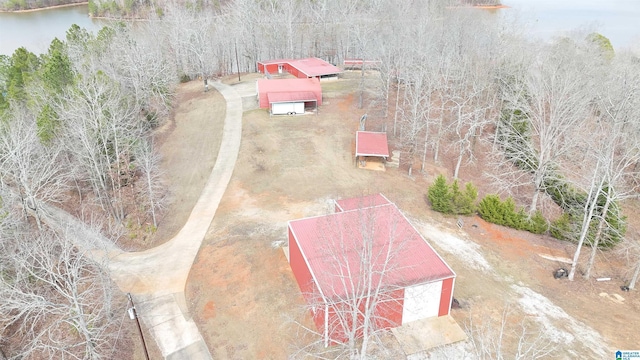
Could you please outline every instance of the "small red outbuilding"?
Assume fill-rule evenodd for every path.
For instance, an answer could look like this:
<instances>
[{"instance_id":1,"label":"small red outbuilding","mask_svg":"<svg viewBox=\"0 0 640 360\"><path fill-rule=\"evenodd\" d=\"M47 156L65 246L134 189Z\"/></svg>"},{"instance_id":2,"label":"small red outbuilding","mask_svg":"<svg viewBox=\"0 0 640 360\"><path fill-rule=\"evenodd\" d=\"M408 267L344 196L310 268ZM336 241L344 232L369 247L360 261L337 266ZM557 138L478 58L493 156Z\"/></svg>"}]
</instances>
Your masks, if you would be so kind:
<instances>
[{"instance_id":1,"label":"small red outbuilding","mask_svg":"<svg viewBox=\"0 0 640 360\"><path fill-rule=\"evenodd\" d=\"M325 343L347 341L345 328L352 327L342 311L357 299L366 299L356 305L373 304L374 327L379 329L396 327L412 321L449 314L453 293L455 274L451 269L409 222L396 206L380 194L365 197L335 201L336 213L328 215L290 221L288 227L289 261L296 280L306 300L312 308L312 315L319 332L324 334ZM380 284L372 289L371 283ZM363 253L369 256L363 261ZM358 314L358 322L363 320Z\"/></svg>"},{"instance_id":2,"label":"small red outbuilding","mask_svg":"<svg viewBox=\"0 0 640 360\"><path fill-rule=\"evenodd\" d=\"M358 167L363 168L368 168L378 170L384 170L385 168L384 164L389 156L389 152L387 134L383 132L357 131L356 134L356 149L355 156Z\"/></svg>"},{"instance_id":3,"label":"small red outbuilding","mask_svg":"<svg viewBox=\"0 0 640 360\"><path fill-rule=\"evenodd\" d=\"M257 79L257 89L259 104L260 108L270 109L272 114L303 113L305 108L310 107L316 108L322 104L322 90L319 80L315 78L298 78L294 79Z\"/></svg>"}]
</instances>

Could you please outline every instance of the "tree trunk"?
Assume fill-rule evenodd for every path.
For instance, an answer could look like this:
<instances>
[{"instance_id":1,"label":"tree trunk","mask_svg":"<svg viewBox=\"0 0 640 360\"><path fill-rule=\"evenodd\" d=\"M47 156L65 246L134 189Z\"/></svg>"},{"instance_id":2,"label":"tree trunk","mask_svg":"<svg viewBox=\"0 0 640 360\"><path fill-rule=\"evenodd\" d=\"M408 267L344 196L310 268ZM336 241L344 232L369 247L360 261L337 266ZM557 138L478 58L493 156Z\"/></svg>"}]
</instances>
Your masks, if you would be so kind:
<instances>
[{"instance_id":1,"label":"tree trunk","mask_svg":"<svg viewBox=\"0 0 640 360\"><path fill-rule=\"evenodd\" d=\"M397 135L397 127L398 111L399 97L400 87L400 83L398 79L397 84L396 99L395 104L394 119L393 130L393 134L395 138Z\"/></svg>"},{"instance_id":2,"label":"tree trunk","mask_svg":"<svg viewBox=\"0 0 640 360\"><path fill-rule=\"evenodd\" d=\"M425 169L426 158L428 145L429 132L428 125L425 130L425 138L423 152L421 168L421 172L424 173Z\"/></svg>"},{"instance_id":3,"label":"tree trunk","mask_svg":"<svg viewBox=\"0 0 640 360\"><path fill-rule=\"evenodd\" d=\"M603 179L595 190L595 185L599 164L598 165L594 173L588 197L585 206L582 227L580 236L578 242L576 251L573 258L570 271L568 277L569 281L573 281L578 262L581 249L588 232L597 202L597 194L599 193L603 183Z\"/></svg>"},{"instance_id":4,"label":"tree trunk","mask_svg":"<svg viewBox=\"0 0 640 360\"><path fill-rule=\"evenodd\" d=\"M365 59L363 56L361 70L361 75L359 89L359 93L358 108L361 109L363 108L364 87L365 73L365 69L364 65L365 61Z\"/></svg>"},{"instance_id":5,"label":"tree trunk","mask_svg":"<svg viewBox=\"0 0 640 360\"><path fill-rule=\"evenodd\" d=\"M529 213L532 214L536 211L537 207L537 204L540 192L537 190L535 190L532 198L532 202L530 208Z\"/></svg>"},{"instance_id":6,"label":"tree trunk","mask_svg":"<svg viewBox=\"0 0 640 360\"><path fill-rule=\"evenodd\" d=\"M640 274L640 261L638 261L636 265L636 268L633 276L629 285L629 289L634 289L635 287L636 282Z\"/></svg>"},{"instance_id":7,"label":"tree trunk","mask_svg":"<svg viewBox=\"0 0 640 360\"><path fill-rule=\"evenodd\" d=\"M607 197L599 222L597 231L595 236L590 255L587 265L586 271L584 275L585 279L589 279L591 271L593 267L598 249L599 242L602 235L602 232L606 223L606 218L609 207L611 203L611 199L610 194L612 188L610 185Z\"/></svg>"},{"instance_id":8,"label":"tree trunk","mask_svg":"<svg viewBox=\"0 0 640 360\"><path fill-rule=\"evenodd\" d=\"M494 137L492 147L492 151L495 151L496 149L497 144L499 136L501 129L500 130L501 122L499 119L496 123L496 128L494 134L495 134Z\"/></svg>"},{"instance_id":9,"label":"tree trunk","mask_svg":"<svg viewBox=\"0 0 640 360\"><path fill-rule=\"evenodd\" d=\"M441 107L445 105L441 105L440 113L440 117L438 121L438 123L437 134L435 139L434 158L434 162L438 163L439 157L439 148L440 142L442 135L442 125L444 113L443 108Z\"/></svg>"},{"instance_id":10,"label":"tree trunk","mask_svg":"<svg viewBox=\"0 0 640 360\"><path fill-rule=\"evenodd\" d=\"M463 157L465 151L461 150L458 157L454 172L454 179L458 179L459 171Z\"/></svg>"}]
</instances>

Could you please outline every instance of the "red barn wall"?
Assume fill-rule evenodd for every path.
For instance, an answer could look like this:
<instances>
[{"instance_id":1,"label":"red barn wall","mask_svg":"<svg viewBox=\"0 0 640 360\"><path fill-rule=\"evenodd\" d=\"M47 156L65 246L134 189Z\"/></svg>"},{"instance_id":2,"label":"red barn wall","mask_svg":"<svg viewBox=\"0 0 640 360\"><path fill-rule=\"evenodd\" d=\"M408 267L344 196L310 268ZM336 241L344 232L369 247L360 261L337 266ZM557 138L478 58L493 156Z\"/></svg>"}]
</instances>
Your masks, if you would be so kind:
<instances>
[{"instance_id":1,"label":"red barn wall","mask_svg":"<svg viewBox=\"0 0 640 360\"><path fill-rule=\"evenodd\" d=\"M270 74L277 74L278 72L278 64L269 64L265 66L267 70Z\"/></svg>"},{"instance_id":2,"label":"red barn wall","mask_svg":"<svg viewBox=\"0 0 640 360\"><path fill-rule=\"evenodd\" d=\"M258 89L258 96L259 104L259 108L266 109L264 108L269 108L268 93L266 92L260 91L260 89Z\"/></svg>"},{"instance_id":3,"label":"red barn wall","mask_svg":"<svg viewBox=\"0 0 640 360\"><path fill-rule=\"evenodd\" d=\"M377 325L377 329L386 329L398 326L402 324L403 305L404 297L404 289L402 288L385 294L387 300L380 303L377 307L378 318Z\"/></svg>"},{"instance_id":4,"label":"red barn wall","mask_svg":"<svg viewBox=\"0 0 640 360\"><path fill-rule=\"evenodd\" d=\"M297 243L290 228L288 229L289 247L289 257L290 265L303 296L308 305L311 306L310 312L319 333L324 334L325 306L322 300L316 285L304 259ZM316 304L315 308L312 307Z\"/></svg>"},{"instance_id":5,"label":"red barn wall","mask_svg":"<svg viewBox=\"0 0 640 360\"><path fill-rule=\"evenodd\" d=\"M310 271L308 268L296 241L290 228L288 229L289 241L289 249L290 265L300 289L307 302L316 301L313 296L318 296L319 294L317 290Z\"/></svg>"},{"instance_id":6,"label":"red barn wall","mask_svg":"<svg viewBox=\"0 0 640 360\"><path fill-rule=\"evenodd\" d=\"M284 69L290 74L298 78L307 78L307 76L296 68L288 63L285 63L283 66Z\"/></svg>"},{"instance_id":7,"label":"red barn wall","mask_svg":"<svg viewBox=\"0 0 640 360\"><path fill-rule=\"evenodd\" d=\"M442 281L442 290L440 299L440 303L438 316L448 315L450 310L451 303L454 283L454 278L450 278Z\"/></svg>"},{"instance_id":8,"label":"red barn wall","mask_svg":"<svg viewBox=\"0 0 640 360\"><path fill-rule=\"evenodd\" d=\"M259 62L257 62L257 66L258 72L263 73L265 73L265 70L271 74L276 74L278 71L278 64L266 64Z\"/></svg>"},{"instance_id":9,"label":"red barn wall","mask_svg":"<svg viewBox=\"0 0 640 360\"><path fill-rule=\"evenodd\" d=\"M396 327L402 324L403 303L404 295L404 289L398 289L381 295L381 301L377 304L374 317L375 329L387 329ZM343 326L343 322L349 328L352 324L348 318L341 321L336 312L337 308L330 306L328 319L329 329L329 338L333 341L343 343L348 341L348 336L346 336ZM356 335L360 339L362 336L362 324L364 319L362 315L359 315L357 320L360 324ZM363 300L361 303L360 314L364 313L364 306L367 302ZM318 330L322 331L319 325Z\"/></svg>"}]
</instances>

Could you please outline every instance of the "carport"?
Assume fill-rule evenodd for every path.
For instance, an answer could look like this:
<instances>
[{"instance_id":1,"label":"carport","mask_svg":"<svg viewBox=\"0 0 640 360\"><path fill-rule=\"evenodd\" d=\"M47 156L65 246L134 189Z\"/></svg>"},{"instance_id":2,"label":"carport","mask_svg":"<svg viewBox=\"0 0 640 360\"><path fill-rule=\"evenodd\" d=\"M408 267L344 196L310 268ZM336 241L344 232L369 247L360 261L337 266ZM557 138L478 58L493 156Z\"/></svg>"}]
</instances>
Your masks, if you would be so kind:
<instances>
[{"instance_id":1,"label":"carport","mask_svg":"<svg viewBox=\"0 0 640 360\"><path fill-rule=\"evenodd\" d=\"M389 155L387 136L388 135L384 132L356 131L356 152L355 154L356 164L359 168L363 168L373 170L385 171L385 163Z\"/></svg>"},{"instance_id":2,"label":"carport","mask_svg":"<svg viewBox=\"0 0 640 360\"><path fill-rule=\"evenodd\" d=\"M320 85L320 81L316 78L296 78L292 79L258 79L256 83L259 107L265 109L269 109L270 115L281 115L304 114L306 109L311 109L317 113L318 106L322 106L322 89Z\"/></svg>"},{"instance_id":3,"label":"carport","mask_svg":"<svg viewBox=\"0 0 640 360\"><path fill-rule=\"evenodd\" d=\"M312 108L317 114L317 101L315 93L308 91L303 91L299 92L284 92L268 93L267 96L271 115L283 115L304 114L307 107L308 108Z\"/></svg>"}]
</instances>

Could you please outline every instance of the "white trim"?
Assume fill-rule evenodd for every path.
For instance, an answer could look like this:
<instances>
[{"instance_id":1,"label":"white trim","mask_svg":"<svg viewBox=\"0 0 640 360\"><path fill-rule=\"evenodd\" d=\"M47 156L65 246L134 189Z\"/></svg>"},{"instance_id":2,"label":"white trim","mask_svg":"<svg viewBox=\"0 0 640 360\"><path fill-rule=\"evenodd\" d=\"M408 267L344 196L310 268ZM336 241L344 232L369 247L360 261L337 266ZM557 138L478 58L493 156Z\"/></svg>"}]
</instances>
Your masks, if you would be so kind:
<instances>
[{"instance_id":1,"label":"white trim","mask_svg":"<svg viewBox=\"0 0 640 360\"><path fill-rule=\"evenodd\" d=\"M377 157L385 158L389 157L389 155L375 154L357 153L356 151L356 157L360 156Z\"/></svg>"},{"instance_id":2,"label":"white trim","mask_svg":"<svg viewBox=\"0 0 640 360\"><path fill-rule=\"evenodd\" d=\"M340 208L343 212L347 212L356 210L360 210L364 209L373 208L389 205L396 205L381 193L376 193L378 194L371 194L360 197L343 199L334 199L334 201ZM372 196L376 196L374 195L379 195L387 202L386 204L382 204L374 205L356 209L348 210L345 211L343 207L338 204L338 201L348 200L355 199L361 199L365 197Z\"/></svg>"},{"instance_id":3,"label":"white trim","mask_svg":"<svg viewBox=\"0 0 640 360\"><path fill-rule=\"evenodd\" d=\"M307 217L288 221L288 225L293 222L301 221L310 219L326 217L337 216L342 213L330 213L332 214L328 214L312 216ZM389 203L365 207L366 208L361 208L349 210L343 210L344 213L350 212L359 211L366 209L382 207L391 205L397 207L394 203L390 202ZM338 201L334 199L334 202ZM337 199L340 200L345 200L343 199Z\"/></svg>"},{"instance_id":4,"label":"white trim","mask_svg":"<svg viewBox=\"0 0 640 360\"><path fill-rule=\"evenodd\" d=\"M452 278L452 286L450 295L448 311L447 310L447 315L451 315L450 314L452 303L453 297L455 285L455 278L456 277Z\"/></svg>"},{"instance_id":5,"label":"white trim","mask_svg":"<svg viewBox=\"0 0 640 360\"><path fill-rule=\"evenodd\" d=\"M369 131L362 130L358 130L357 133L366 133L381 134L386 134L384 135L388 134L385 132Z\"/></svg>"},{"instance_id":6,"label":"white trim","mask_svg":"<svg viewBox=\"0 0 640 360\"><path fill-rule=\"evenodd\" d=\"M388 204L382 204L370 206L348 210L343 210L344 214L345 213L360 211L377 208L381 208L387 206L394 206L395 208L395 204L391 203L386 203Z\"/></svg>"}]
</instances>

